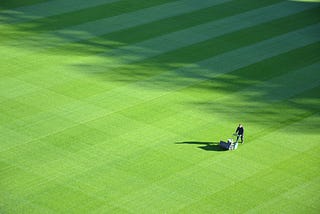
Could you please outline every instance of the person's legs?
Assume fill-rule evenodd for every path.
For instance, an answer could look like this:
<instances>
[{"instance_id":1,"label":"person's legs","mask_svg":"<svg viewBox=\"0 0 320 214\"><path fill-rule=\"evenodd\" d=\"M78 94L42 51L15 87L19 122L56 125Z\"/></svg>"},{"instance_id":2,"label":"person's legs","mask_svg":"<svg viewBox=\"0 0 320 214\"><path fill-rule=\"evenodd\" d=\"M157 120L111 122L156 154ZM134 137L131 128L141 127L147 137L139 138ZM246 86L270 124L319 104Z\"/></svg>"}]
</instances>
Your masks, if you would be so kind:
<instances>
[{"instance_id":1,"label":"person's legs","mask_svg":"<svg viewBox=\"0 0 320 214\"><path fill-rule=\"evenodd\" d=\"M240 135L237 135L236 142L234 143L238 143L238 142Z\"/></svg>"},{"instance_id":2,"label":"person's legs","mask_svg":"<svg viewBox=\"0 0 320 214\"><path fill-rule=\"evenodd\" d=\"M244 138L242 134L241 136L241 142L243 145L244 142Z\"/></svg>"}]
</instances>

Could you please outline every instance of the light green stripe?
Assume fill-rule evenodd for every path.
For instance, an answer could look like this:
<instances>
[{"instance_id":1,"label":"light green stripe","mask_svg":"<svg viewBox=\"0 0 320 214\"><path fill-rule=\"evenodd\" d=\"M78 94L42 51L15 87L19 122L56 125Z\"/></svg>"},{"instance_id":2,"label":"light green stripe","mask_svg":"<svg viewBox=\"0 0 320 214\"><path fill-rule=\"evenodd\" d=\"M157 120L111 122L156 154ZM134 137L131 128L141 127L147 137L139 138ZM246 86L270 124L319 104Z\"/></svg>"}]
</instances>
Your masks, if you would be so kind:
<instances>
[{"instance_id":1,"label":"light green stripe","mask_svg":"<svg viewBox=\"0 0 320 214\"><path fill-rule=\"evenodd\" d=\"M22 7L12 10L7 10L0 12L0 22L9 23L13 24L14 23L18 23L25 22L37 19L70 12L83 9L100 5L115 2L120 0L89 0L91 1L85 0L58 0L52 1L53 0L46 2L34 5Z\"/></svg>"}]
</instances>

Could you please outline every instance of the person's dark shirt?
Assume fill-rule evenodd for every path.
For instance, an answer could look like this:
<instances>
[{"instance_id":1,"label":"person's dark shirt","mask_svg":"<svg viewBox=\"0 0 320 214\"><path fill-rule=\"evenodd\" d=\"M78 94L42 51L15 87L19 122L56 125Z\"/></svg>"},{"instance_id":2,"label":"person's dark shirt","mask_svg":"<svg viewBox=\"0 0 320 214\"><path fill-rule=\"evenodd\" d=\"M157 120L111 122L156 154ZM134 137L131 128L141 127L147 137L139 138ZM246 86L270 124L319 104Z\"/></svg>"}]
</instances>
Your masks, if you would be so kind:
<instances>
[{"instance_id":1,"label":"person's dark shirt","mask_svg":"<svg viewBox=\"0 0 320 214\"><path fill-rule=\"evenodd\" d=\"M238 127L236 131L237 134L239 135L243 135L244 133L244 128L242 127Z\"/></svg>"}]
</instances>

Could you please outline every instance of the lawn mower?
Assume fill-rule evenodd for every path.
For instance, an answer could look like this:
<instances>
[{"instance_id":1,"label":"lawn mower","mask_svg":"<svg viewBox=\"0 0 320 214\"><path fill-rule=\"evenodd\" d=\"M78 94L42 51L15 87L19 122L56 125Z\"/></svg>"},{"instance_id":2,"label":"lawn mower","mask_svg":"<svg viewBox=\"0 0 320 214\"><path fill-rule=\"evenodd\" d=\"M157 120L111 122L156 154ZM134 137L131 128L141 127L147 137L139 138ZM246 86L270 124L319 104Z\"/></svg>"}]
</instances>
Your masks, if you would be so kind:
<instances>
[{"instance_id":1,"label":"lawn mower","mask_svg":"<svg viewBox=\"0 0 320 214\"><path fill-rule=\"evenodd\" d=\"M233 139L231 138L230 137L227 141L227 142L221 140L219 144L220 147L227 150L236 150L238 147L238 142L233 142Z\"/></svg>"}]
</instances>

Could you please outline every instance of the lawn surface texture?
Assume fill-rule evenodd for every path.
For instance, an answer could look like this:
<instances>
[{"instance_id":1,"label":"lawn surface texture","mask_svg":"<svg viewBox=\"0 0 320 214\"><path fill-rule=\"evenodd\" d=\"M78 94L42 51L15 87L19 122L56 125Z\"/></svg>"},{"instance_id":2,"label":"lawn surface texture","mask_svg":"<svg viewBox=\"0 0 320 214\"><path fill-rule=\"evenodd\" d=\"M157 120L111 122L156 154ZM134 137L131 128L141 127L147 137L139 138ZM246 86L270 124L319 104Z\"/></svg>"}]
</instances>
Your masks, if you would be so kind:
<instances>
[{"instance_id":1,"label":"lawn surface texture","mask_svg":"<svg viewBox=\"0 0 320 214\"><path fill-rule=\"evenodd\" d=\"M320 213L320 207L320 134L320 5L319 1L247 0L89 0L1 0L0 8L0 213ZM245 127L245 142L234 151L222 151L218 145L219 141L231 138L239 122Z\"/></svg>"}]
</instances>

